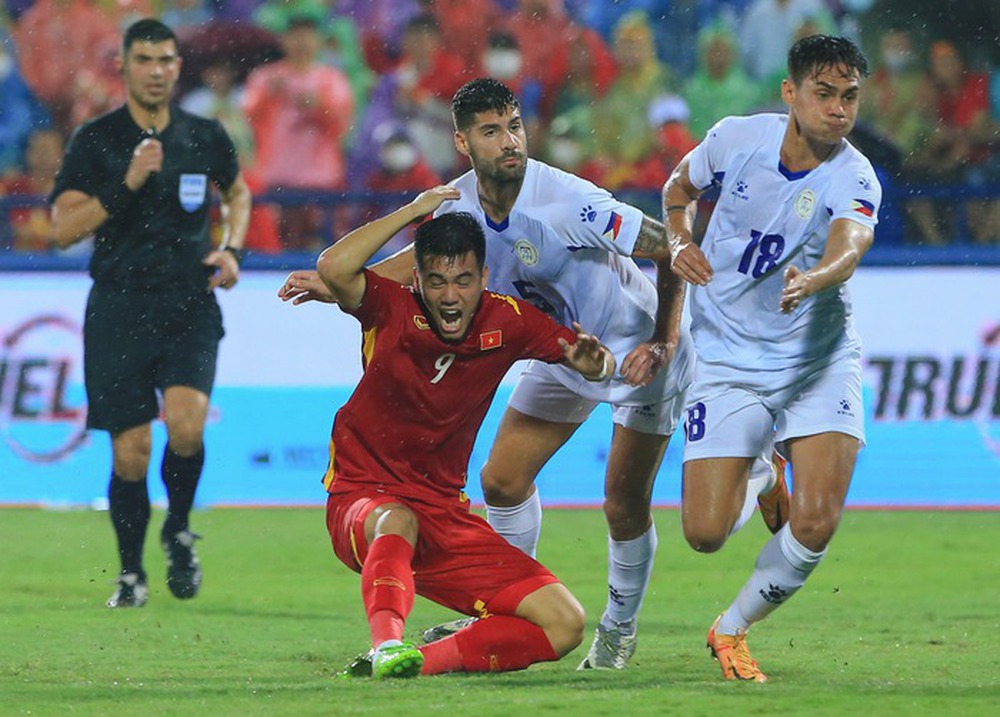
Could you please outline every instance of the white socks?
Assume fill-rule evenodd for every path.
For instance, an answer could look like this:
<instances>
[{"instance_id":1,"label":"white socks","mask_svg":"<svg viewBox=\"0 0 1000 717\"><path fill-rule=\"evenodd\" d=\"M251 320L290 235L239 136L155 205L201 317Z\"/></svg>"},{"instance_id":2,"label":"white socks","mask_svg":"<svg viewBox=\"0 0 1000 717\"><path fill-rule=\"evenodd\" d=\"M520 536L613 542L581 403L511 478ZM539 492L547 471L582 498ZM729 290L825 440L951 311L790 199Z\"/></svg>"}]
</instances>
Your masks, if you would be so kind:
<instances>
[{"instance_id":1,"label":"white socks","mask_svg":"<svg viewBox=\"0 0 1000 717\"><path fill-rule=\"evenodd\" d=\"M743 506L740 514L729 535L733 535L749 521L756 509L758 496L774 487L774 470L770 458L770 452L765 456L757 456L750 468L747 489Z\"/></svg>"},{"instance_id":2,"label":"white socks","mask_svg":"<svg viewBox=\"0 0 1000 717\"><path fill-rule=\"evenodd\" d=\"M535 558L540 535L542 516L542 508L538 492L535 488L530 497L517 506L495 506L487 505L487 519L492 528L511 544L531 557Z\"/></svg>"},{"instance_id":3,"label":"white socks","mask_svg":"<svg viewBox=\"0 0 1000 717\"><path fill-rule=\"evenodd\" d=\"M616 541L608 537L609 595L605 610L600 623L607 629L621 629L626 633L635 633L635 622L650 580L657 543L655 524L651 524L650 528L642 535L637 538L626 541Z\"/></svg>"},{"instance_id":4,"label":"white socks","mask_svg":"<svg viewBox=\"0 0 1000 717\"><path fill-rule=\"evenodd\" d=\"M791 533L790 524L786 525L766 543L758 556L753 574L743 587L735 600L722 616L717 630L721 634L733 635L745 630L753 623L761 620L775 610L799 589L821 560L826 551L813 552L797 541Z\"/></svg>"}]
</instances>

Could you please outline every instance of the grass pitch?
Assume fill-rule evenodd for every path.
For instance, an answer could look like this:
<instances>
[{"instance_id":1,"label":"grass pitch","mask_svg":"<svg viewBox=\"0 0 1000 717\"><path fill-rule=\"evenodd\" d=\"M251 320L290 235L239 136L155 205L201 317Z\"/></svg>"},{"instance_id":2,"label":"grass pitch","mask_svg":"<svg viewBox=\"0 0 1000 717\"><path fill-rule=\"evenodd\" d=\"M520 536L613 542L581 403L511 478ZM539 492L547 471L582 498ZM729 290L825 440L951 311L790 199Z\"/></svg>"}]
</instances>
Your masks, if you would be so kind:
<instances>
[{"instance_id":1,"label":"grass pitch","mask_svg":"<svg viewBox=\"0 0 1000 717\"><path fill-rule=\"evenodd\" d=\"M337 680L331 676L366 646L367 634L356 576L333 558L320 510L213 510L196 512L192 527L206 537L198 546L206 576L201 594L192 602L173 599L164 585L164 561L155 540L162 514L155 515L146 551L152 597L146 608L112 611L102 605L113 590L113 537L107 513L0 510L3 578L0 582L0 715L290 715L441 714L482 715L543 714L592 715L977 715L1000 714L1000 650L995 650L1000 613L1000 512L848 512L826 559L800 594L750 633L750 647L771 681L765 685L725 683L703 644L708 626L739 590L767 533L756 518L717 555L697 555L682 542L677 511L656 511L660 543L653 583L640 620L640 645L632 669L616 673L574 671L590 641L562 661L504 675L453 675L391 683ZM540 556L583 602L592 629L605 601L606 536L600 511L546 511ZM419 598L408 624L413 632L454 615Z\"/></svg>"}]
</instances>

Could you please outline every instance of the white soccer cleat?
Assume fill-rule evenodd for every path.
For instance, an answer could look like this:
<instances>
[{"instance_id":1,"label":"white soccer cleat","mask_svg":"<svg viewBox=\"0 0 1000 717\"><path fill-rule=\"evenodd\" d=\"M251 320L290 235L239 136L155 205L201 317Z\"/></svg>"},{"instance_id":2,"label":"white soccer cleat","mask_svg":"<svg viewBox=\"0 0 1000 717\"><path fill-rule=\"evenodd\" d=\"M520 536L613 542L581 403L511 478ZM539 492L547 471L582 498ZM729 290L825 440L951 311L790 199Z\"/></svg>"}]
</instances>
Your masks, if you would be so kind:
<instances>
[{"instance_id":1,"label":"white soccer cleat","mask_svg":"<svg viewBox=\"0 0 1000 717\"><path fill-rule=\"evenodd\" d=\"M624 669L628 664L637 649L637 634L634 630L630 635L617 628L609 630L602 625L598 625L593 642L587 655L577 668L578 670L597 669Z\"/></svg>"}]
</instances>

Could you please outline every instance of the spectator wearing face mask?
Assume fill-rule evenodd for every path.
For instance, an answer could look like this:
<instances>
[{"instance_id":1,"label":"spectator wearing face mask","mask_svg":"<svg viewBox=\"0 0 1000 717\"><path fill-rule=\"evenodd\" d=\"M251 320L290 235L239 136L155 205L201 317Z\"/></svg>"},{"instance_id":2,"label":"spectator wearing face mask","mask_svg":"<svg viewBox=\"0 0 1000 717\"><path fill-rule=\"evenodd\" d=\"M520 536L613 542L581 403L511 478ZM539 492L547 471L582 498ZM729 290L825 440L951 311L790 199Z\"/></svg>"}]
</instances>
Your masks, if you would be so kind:
<instances>
[{"instance_id":1,"label":"spectator wearing face mask","mask_svg":"<svg viewBox=\"0 0 1000 717\"><path fill-rule=\"evenodd\" d=\"M373 138L377 148L377 165L365 181L366 188L374 193L389 194L400 193L413 194L443 183L440 176L428 165L412 137L403 124L393 121L386 121L375 129ZM398 198L386 197L381 201L366 207L362 222L367 223L385 214L387 209L400 203ZM413 240L414 226L409 226L392 239L387 246L389 253L408 246Z\"/></svg>"}]
</instances>

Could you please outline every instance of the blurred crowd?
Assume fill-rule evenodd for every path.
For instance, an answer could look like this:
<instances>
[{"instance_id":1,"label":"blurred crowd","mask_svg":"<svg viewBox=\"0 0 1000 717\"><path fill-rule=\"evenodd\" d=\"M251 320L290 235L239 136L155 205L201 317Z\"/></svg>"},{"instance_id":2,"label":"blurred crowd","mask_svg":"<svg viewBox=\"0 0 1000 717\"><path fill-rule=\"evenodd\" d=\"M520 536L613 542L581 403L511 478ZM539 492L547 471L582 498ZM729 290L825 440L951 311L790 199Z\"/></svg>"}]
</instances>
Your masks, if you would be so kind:
<instances>
[{"instance_id":1,"label":"blurred crowd","mask_svg":"<svg viewBox=\"0 0 1000 717\"><path fill-rule=\"evenodd\" d=\"M656 192L685 153L724 115L783 110L780 94L787 49L799 37L820 32L850 36L864 48L874 69L863 90L861 116L852 140L872 159L887 186L903 188L897 211L905 219L905 240L918 245L944 244L959 235L974 243L1000 245L1000 17L994 0L6 0L0 15L0 197L24 196L0 225L0 247L44 252L49 217L44 203L73 127L124 102L117 63L122 29L139 17L158 16L178 33L184 62L178 102L187 110L221 120L238 148L245 175L258 198L247 245L255 251L314 250L326 244L337 222L349 223L380 208L353 201L338 209L314 199L322 192L370 194L417 191L467 170L453 146L449 102L456 89L473 77L488 75L508 83L520 97L532 154L616 192Z\"/></svg>"}]
</instances>

